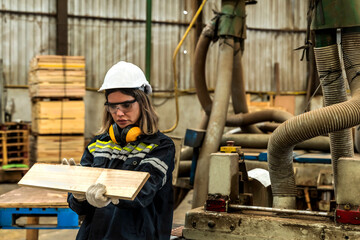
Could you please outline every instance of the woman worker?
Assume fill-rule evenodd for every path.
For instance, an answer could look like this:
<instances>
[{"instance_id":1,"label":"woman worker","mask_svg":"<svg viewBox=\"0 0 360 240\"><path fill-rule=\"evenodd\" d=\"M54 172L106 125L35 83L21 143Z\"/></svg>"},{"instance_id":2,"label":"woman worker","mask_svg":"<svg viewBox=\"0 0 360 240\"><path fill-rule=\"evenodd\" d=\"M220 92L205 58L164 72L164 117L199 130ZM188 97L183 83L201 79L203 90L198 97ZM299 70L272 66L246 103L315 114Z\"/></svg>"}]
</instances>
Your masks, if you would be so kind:
<instances>
[{"instance_id":1,"label":"woman worker","mask_svg":"<svg viewBox=\"0 0 360 240\"><path fill-rule=\"evenodd\" d=\"M173 207L172 176L174 165L175 148L171 139L158 131L158 118L147 96L152 90L141 69L133 64L121 61L110 68L106 75L102 86L98 91L104 91L106 99L102 125L99 135L95 136L87 147L82 157L80 164L86 167L94 167L149 172L150 176L148 180L137 196L134 201L111 199L105 196L106 186L99 184L95 184L89 187L86 194L69 194L68 201L70 208L80 215L86 215L76 239L169 239L172 225Z\"/></svg>"}]
</instances>

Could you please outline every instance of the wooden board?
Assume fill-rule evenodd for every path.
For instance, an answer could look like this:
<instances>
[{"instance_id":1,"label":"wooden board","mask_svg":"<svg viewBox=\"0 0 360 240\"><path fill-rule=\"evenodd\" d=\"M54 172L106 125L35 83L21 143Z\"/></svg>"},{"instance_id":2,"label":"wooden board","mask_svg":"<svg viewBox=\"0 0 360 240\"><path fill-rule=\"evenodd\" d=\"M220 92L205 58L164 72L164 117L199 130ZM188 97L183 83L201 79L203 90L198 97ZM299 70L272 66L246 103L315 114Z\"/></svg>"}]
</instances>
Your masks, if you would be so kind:
<instances>
[{"instance_id":1,"label":"wooden board","mask_svg":"<svg viewBox=\"0 0 360 240\"><path fill-rule=\"evenodd\" d=\"M32 104L32 132L40 134L83 134L85 125L85 106L84 101L70 100L64 100L60 101L39 101Z\"/></svg>"},{"instance_id":2,"label":"wooden board","mask_svg":"<svg viewBox=\"0 0 360 240\"><path fill-rule=\"evenodd\" d=\"M82 56L69 56L49 55L39 55L35 57L30 61L30 66L31 70L46 69L65 69L80 70L85 68L85 58Z\"/></svg>"},{"instance_id":3,"label":"wooden board","mask_svg":"<svg viewBox=\"0 0 360 240\"><path fill-rule=\"evenodd\" d=\"M57 69L53 70L40 70L30 71L28 77L30 97L85 97L85 69L78 71L69 70L63 69Z\"/></svg>"},{"instance_id":4,"label":"wooden board","mask_svg":"<svg viewBox=\"0 0 360 240\"><path fill-rule=\"evenodd\" d=\"M285 109L287 111L294 115L295 115L295 96L291 95L285 96L286 95L282 96L279 95L275 97L275 101L274 105L277 107L281 107Z\"/></svg>"},{"instance_id":5,"label":"wooden board","mask_svg":"<svg viewBox=\"0 0 360 240\"><path fill-rule=\"evenodd\" d=\"M68 207L67 198L67 193L52 190L36 188L28 187L21 187L11 191L4 194L0 195L0 208L48 208L53 207L64 208Z\"/></svg>"},{"instance_id":6,"label":"wooden board","mask_svg":"<svg viewBox=\"0 0 360 240\"><path fill-rule=\"evenodd\" d=\"M40 164L38 163L33 166L19 182L18 184L22 186L29 186L49 189L60 190L68 192L85 193L90 185L97 183L101 183L105 185L107 189L107 193L105 195L109 197L115 197L126 200L134 200L134 199L151 174L144 172L132 171L113 169L109 169L89 167L75 166L62 165Z\"/></svg>"},{"instance_id":7,"label":"wooden board","mask_svg":"<svg viewBox=\"0 0 360 240\"><path fill-rule=\"evenodd\" d=\"M34 160L39 163L60 163L63 158L73 158L77 164L79 163L84 152L85 148L84 141L84 135L78 136L60 136L62 135L54 136L55 135L47 136L39 135L34 137L35 138L32 142L31 150L34 155Z\"/></svg>"}]
</instances>

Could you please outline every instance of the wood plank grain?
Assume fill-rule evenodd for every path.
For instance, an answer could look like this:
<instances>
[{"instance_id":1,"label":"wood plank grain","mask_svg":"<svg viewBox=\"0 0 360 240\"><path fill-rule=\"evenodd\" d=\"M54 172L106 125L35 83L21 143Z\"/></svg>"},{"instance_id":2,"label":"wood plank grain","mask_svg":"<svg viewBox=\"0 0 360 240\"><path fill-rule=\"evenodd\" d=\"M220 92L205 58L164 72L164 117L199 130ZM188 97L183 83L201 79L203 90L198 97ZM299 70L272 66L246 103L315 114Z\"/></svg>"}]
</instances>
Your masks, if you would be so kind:
<instances>
[{"instance_id":1,"label":"wood plank grain","mask_svg":"<svg viewBox=\"0 0 360 240\"><path fill-rule=\"evenodd\" d=\"M22 186L29 186L50 189L79 193L85 193L90 185L97 183L101 183L105 185L107 189L107 193L105 195L109 197L115 197L126 200L134 200L136 196L151 174L144 172L132 171L113 169L109 169L89 167L60 165L42 164L37 163L31 168L19 182L18 184Z\"/></svg>"},{"instance_id":2,"label":"wood plank grain","mask_svg":"<svg viewBox=\"0 0 360 240\"><path fill-rule=\"evenodd\" d=\"M0 208L46 208L53 207L64 208L68 207L67 198L67 193L52 190L44 189L29 187L22 187L0 195Z\"/></svg>"}]
</instances>

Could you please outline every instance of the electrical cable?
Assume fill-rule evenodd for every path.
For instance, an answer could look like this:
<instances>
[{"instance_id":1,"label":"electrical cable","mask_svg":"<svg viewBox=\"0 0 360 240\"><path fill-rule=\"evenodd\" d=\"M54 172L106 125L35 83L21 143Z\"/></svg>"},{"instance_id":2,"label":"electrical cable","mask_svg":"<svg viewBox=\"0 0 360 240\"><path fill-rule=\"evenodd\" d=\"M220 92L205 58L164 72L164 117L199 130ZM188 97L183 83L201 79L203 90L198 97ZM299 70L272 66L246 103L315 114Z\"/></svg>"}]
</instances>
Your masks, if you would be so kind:
<instances>
[{"instance_id":1,"label":"electrical cable","mask_svg":"<svg viewBox=\"0 0 360 240\"><path fill-rule=\"evenodd\" d=\"M176 68L176 57L179 51L179 50L187 36L194 24L201 12L207 0L203 0L203 1L193 18L188 27L180 42L179 43L176 48L173 55L173 64L174 84L174 93L175 97L176 115L176 121L174 125L170 128L162 131L160 132L166 133L171 132L176 129L177 126L179 121L179 112L178 93L178 84Z\"/></svg>"}]
</instances>

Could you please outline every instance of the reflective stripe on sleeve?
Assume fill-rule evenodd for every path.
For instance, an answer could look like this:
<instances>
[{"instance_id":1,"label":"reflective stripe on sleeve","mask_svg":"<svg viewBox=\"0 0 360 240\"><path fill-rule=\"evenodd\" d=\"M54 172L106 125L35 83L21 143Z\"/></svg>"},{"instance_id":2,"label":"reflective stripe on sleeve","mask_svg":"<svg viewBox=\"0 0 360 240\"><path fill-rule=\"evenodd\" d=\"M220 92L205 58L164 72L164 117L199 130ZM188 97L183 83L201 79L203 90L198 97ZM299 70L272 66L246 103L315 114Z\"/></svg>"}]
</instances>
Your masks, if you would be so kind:
<instances>
[{"instance_id":1,"label":"reflective stripe on sleeve","mask_svg":"<svg viewBox=\"0 0 360 240\"><path fill-rule=\"evenodd\" d=\"M146 163L150 164L157 169L163 173L164 175L162 183L162 185L163 187L166 182L166 178L167 179L166 175L168 168L168 166L162 161L158 158L149 158L142 160L139 165L146 164Z\"/></svg>"}]
</instances>

